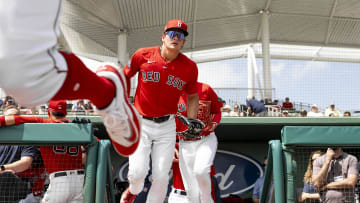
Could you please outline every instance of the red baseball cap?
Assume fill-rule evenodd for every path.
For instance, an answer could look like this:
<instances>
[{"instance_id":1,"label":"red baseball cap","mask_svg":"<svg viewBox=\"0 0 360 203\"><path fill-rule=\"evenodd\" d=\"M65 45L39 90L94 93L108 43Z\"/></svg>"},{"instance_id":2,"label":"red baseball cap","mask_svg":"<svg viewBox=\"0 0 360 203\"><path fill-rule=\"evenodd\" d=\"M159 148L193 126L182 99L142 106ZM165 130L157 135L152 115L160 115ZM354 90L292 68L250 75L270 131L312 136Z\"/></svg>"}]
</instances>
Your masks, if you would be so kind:
<instances>
[{"instance_id":1,"label":"red baseball cap","mask_svg":"<svg viewBox=\"0 0 360 203\"><path fill-rule=\"evenodd\" d=\"M67 105L65 100L60 100L54 101L56 100L51 100L50 102L49 100L49 105L48 109L53 112L62 113L67 114Z\"/></svg>"},{"instance_id":2,"label":"red baseball cap","mask_svg":"<svg viewBox=\"0 0 360 203\"><path fill-rule=\"evenodd\" d=\"M184 33L186 37L188 34L187 30L187 26L186 23L179 19L174 19L169 21L168 21L167 25L165 27L164 31L165 33L168 29L172 28L181 29Z\"/></svg>"}]
</instances>

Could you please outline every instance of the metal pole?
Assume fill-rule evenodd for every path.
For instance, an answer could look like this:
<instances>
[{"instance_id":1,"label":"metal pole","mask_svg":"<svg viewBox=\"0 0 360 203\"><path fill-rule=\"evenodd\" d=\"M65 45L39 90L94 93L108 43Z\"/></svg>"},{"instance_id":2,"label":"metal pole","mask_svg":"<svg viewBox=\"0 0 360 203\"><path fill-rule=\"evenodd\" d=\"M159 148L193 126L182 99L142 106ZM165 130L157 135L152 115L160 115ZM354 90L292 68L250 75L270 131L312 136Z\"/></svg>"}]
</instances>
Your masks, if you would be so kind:
<instances>
[{"instance_id":1,"label":"metal pole","mask_svg":"<svg viewBox=\"0 0 360 203\"><path fill-rule=\"evenodd\" d=\"M251 97L255 96L255 84L254 71L253 64L252 55L255 55L254 54L253 50L251 46L252 45L248 46L248 55L247 57L248 61L247 66L248 64L248 96L252 96Z\"/></svg>"},{"instance_id":2,"label":"metal pole","mask_svg":"<svg viewBox=\"0 0 360 203\"><path fill-rule=\"evenodd\" d=\"M127 49L127 35L126 31L121 31L119 35L118 36L118 65L122 68L128 63L129 59L129 55Z\"/></svg>"},{"instance_id":3,"label":"metal pole","mask_svg":"<svg viewBox=\"0 0 360 203\"><path fill-rule=\"evenodd\" d=\"M263 10L259 12L262 14L262 45L263 65L263 76L265 92L265 97L268 98L272 98L272 93L271 89L272 89L271 75L270 54L270 39L269 24L270 12L267 10Z\"/></svg>"}]
</instances>

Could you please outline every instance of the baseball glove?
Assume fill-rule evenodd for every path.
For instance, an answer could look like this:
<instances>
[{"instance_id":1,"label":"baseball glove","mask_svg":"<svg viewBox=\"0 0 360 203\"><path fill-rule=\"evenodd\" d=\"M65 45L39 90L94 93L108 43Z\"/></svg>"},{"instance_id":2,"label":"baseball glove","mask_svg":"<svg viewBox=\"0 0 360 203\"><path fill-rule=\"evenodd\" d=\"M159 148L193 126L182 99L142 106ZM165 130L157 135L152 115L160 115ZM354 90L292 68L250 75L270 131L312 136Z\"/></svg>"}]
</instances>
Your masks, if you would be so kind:
<instances>
[{"instance_id":1,"label":"baseball glove","mask_svg":"<svg viewBox=\"0 0 360 203\"><path fill-rule=\"evenodd\" d=\"M203 122L197 119L189 118L184 116L180 114L177 114L176 116L182 123L188 127L187 130L181 132L177 132L177 135L187 139L194 139L200 136L205 125Z\"/></svg>"}]
</instances>

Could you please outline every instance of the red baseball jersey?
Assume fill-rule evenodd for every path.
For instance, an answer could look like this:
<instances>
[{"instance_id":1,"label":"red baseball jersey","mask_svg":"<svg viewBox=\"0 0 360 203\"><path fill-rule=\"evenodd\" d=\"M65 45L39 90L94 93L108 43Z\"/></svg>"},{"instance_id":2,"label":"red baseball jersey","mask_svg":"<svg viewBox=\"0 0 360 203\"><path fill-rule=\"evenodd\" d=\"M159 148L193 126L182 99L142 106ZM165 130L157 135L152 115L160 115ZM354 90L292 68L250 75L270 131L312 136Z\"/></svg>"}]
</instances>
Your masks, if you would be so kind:
<instances>
[{"instance_id":1,"label":"red baseball jersey","mask_svg":"<svg viewBox=\"0 0 360 203\"><path fill-rule=\"evenodd\" d=\"M197 85L197 90L199 98L199 108L197 116L197 119L201 120L205 125L204 129L205 129L214 122L219 123L221 119L221 112L220 108L222 107L222 102L219 101L217 95L213 89L207 84L198 82ZM178 110L182 115L187 116L187 95L183 94L180 98L178 104ZM186 130L187 127L180 121L176 118L176 131L179 132ZM202 137L209 134L212 132L204 130L201 134Z\"/></svg>"},{"instance_id":2,"label":"red baseball jersey","mask_svg":"<svg viewBox=\"0 0 360 203\"><path fill-rule=\"evenodd\" d=\"M40 146L40 150L43 160L45 167L49 173L53 173L53 172L69 170L82 169L82 152L80 146L70 146L64 145L62 146ZM15 116L15 122L17 125L23 123L61 123L70 122L70 120L65 118L66 119L57 119L53 120L49 119L44 119L40 117L31 117Z\"/></svg>"},{"instance_id":3,"label":"red baseball jersey","mask_svg":"<svg viewBox=\"0 0 360 203\"><path fill-rule=\"evenodd\" d=\"M143 48L136 51L131 58L130 64L126 65L123 70L125 76L126 76L128 85L130 84L129 79L138 72L138 83L135 96L135 102L134 104L140 114L145 116L154 117L159 117L170 114L175 114L177 111L177 105L180 96L184 91L188 94L193 94L197 92L196 84L198 75L198 71L196 63L191 60L181 53L180 52L176 59L170 62L165 61L160 52L160 47L152 47L148 48Z\"/></svg>"}]
</instances>

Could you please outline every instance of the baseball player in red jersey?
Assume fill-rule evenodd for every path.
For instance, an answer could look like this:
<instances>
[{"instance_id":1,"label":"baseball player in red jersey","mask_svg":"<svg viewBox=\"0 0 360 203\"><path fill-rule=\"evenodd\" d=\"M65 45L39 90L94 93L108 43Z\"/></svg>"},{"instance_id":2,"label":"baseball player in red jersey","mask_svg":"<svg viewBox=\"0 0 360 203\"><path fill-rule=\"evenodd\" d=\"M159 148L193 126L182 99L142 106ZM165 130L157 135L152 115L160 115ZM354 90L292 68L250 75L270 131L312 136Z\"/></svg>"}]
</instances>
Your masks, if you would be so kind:
<instances>
[{"instance_id":1,"label":"baseball player in red jersey","mask_svg":"<svg viewBox=\"0 0 360 203\"><path fill-rule=\"evenodd\" d=\"M140 121L135 110L128 100L125 80L122 73L118 71L118 67L109 64L101 66L95 73L86 67L74 54L57 51L57 41L60 34L59 21L63 0L57 0L46 1L40 0L24 1L20 0L1 0L0 5L0 85L7 94L15 97L17 102L23 106L31 107L45 103L51 100L65 100L88 99L97 107L97 111L103 119L105 126L116 151L126 157L134 152L138 144L140 133Z\"/></svg>"},{"instance_id":2,"label":"baseball player in red jersey","mask_svg":"<svg viewBox=\"0 0 360 203\"><path fill-rule=\"evenodd\" d=\"M211 195L211 179L209 175L216 153L218 142L214 131L221 119L221 113L220 108L222 107L222 103L218 101L218 97L214 91L209 85L202 83L197 83L197 89L199 97L199 111L197 115L197 119L201 120L205 125L200 137L192 140L188 140L184 138L180 137L179 150L179 164L184 184L187 194L189 203L213 203L214 201ZM180 113L186 116L187 110L186 95L183 95L179 101L178 107ZM177 120L177 131L183 131L184 126L181 122Z\"/></svg>"},{"instance_id":3,"label":"baseball player in red jersey","mask_svg":"<svg viewBox=\"0 0 360 203\"><path fill-rule=\"evenodd\" d=\"M170 194L169 193L168 203L188 203L187 193L186 192L183 183L182 177L180 172L179 163L179 156L178 151L179 147L179 143L177 142L175 147L175 151L173 161L172 169L173 177L172 176L173 183L173 187ZM211 189L211 193L213 201L215 201L215 195L214 184L212 180L211 185L212 183ZM213 165L212 164L210 175L209 173L210 178L215 175L215 169Z\"/></svg>"},{"instance_id":4,"label":"baseball player in red jersey","mask_svg":"<svg viewBox=\"0 0 360 203\"><path fill-rule=\"evenodd\" d=\"M153 179L151 187L147 197L147 203L163 203L166 194L169 177L168 173L171 166L176 138L176 128L174 115L177 113L177 104L180 96L184 91L188 96L188 117L195 118L198 110L197 81L198 72L197 65L180 52L185 42L185 38L188 34L187 29L187 25L181 20L175 19L168 22L164 30L162 37L162 45L158 47L143 48L136 51L131 58L131 62L123 70L129 85L131 77L138 73L138 83L135 96L135 107L142 116L142 128L141 137L138 149L129 158L129 170L128 177L130 184L129 190L125 190L120 202L128 202L131 196L137 194L142 191L145 178L149 169L150 153L152 162L152 175Z\"/></svg>"},{"instance_id":5,"label":"baseball player in red jersey","mask_svg":"<svg viewBox=\"0 0 360 203\"><path fill-rule=\"evenodd\" d=\"M40 150L44 163L45 167L49 174L50 184L41 202L44 203L61 203L76 202L83 203L83 195L84 171L82 167L82 152L80 146L40 146ZM49 115L49 119L44 119L40 117L26 117L14 115L12 116L4 116L0 117L0 126L18 125L24 123L70 123L69 119L65 118L66 114L66 101L50 101L48 113Z\"/></svg>"}]
</instances>

